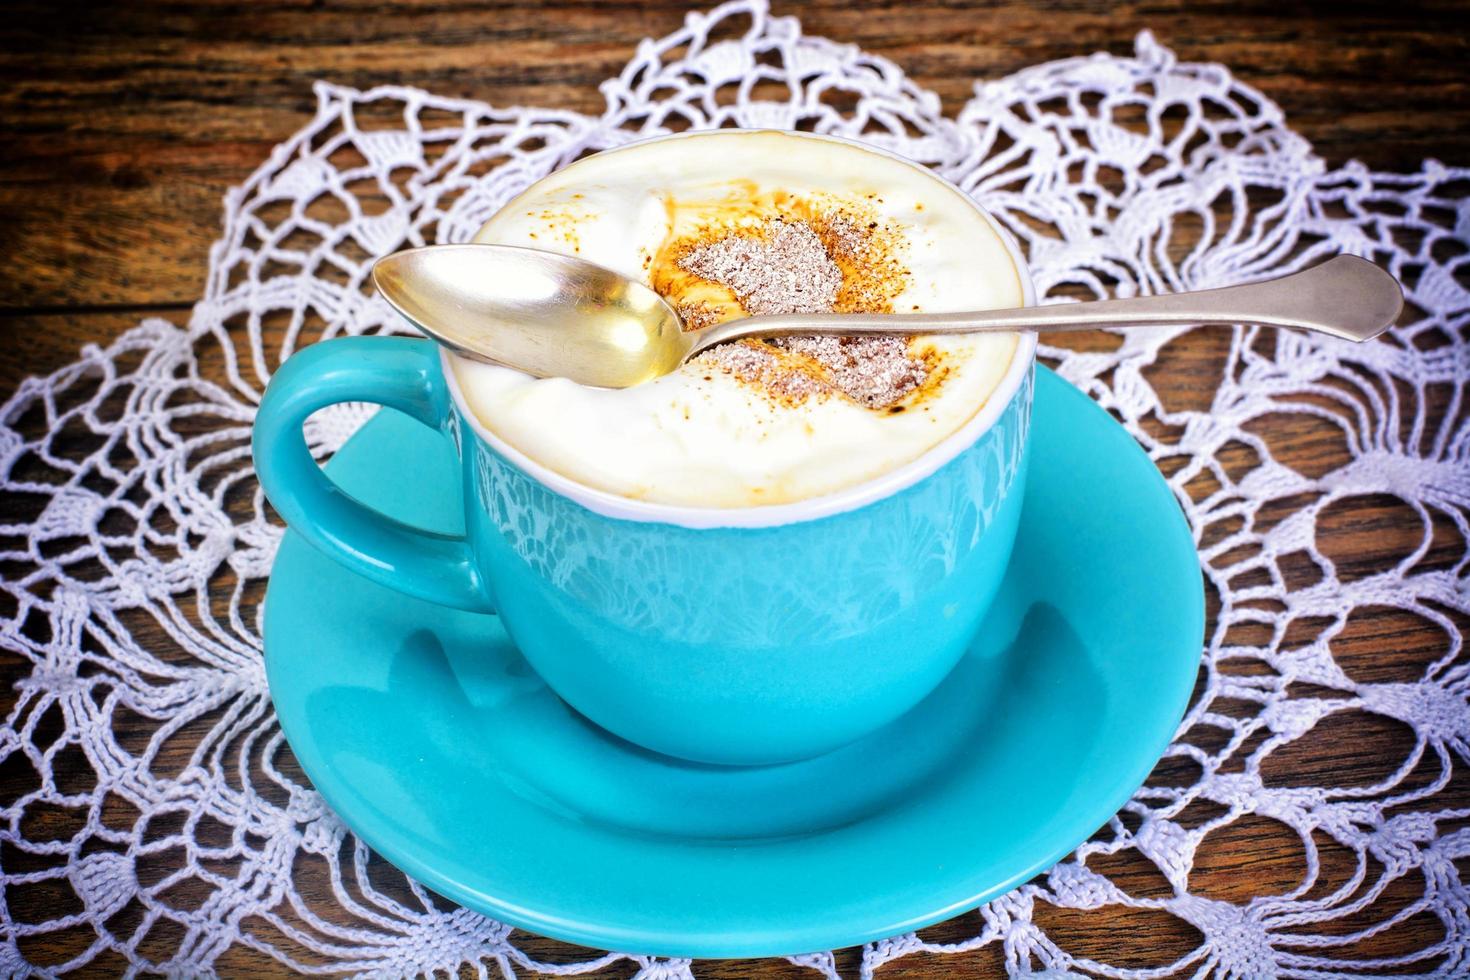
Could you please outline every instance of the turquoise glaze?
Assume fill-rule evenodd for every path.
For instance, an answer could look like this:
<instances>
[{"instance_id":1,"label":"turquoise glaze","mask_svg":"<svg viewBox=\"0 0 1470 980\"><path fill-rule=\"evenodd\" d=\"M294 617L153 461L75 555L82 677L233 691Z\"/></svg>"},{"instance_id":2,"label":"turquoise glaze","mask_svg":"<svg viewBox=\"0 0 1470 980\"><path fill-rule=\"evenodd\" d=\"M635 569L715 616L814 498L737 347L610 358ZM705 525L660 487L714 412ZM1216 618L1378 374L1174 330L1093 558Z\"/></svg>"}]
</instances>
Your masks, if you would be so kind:
<instances>
[{"instance_id":1,"label":"turquoise glaze","mask_svg":"<svg viewBox=\"0 0 1470 980\"><path fill-rule=\"evenodd\" d=\"M777 955L848 946L916 929L978 905L1043 871L1102 825L1143 781L1178 724L1198 669L1204 602L1193 540L1167 485L1127 433L1077 391L1043 368L1038 373L1022 522L1002 585L965 656L927 699L885 728L818 758L786 765L733 768L679 762L616 738L568 708L533 671L495 616L459 611L402 595L347 571L292 530L280 548L265 601L265 656L270 692L284 731L306 774L340 817L380 854L441 894L518 927L599 948L699 957ZM450 441L393 411L384 411L364 426L327 468L346 493L401 520L453 536L463 533L465 510L454 477L464 472Z\"/></svg>"},{"instance_id":2,"label":"turquoise glaze","mask_svg":"<svg viewBox=\"0 0 1470 980\"><path fill-rule=\"evenodd\" d=\"M552 689L590 719L632 742L676 757L718 764L766 764L809 758L873 732L915 706L952 670L969 643L1001 580L1020 519L1034 376L1026 343L989 419L933 471L864 503L824 514L833 498L783 509L793 518L759 526L717 526L751 520L752 508L721 511L651 505L574 494L471 422L445 383L439 350L428 341L382 337L329 340L294 355L271 383L255 423L255 463L267 495L292 529L321 550L382 585L447 606L497 613L520 652ZM452 537L415 530L372 511L322 476L299 433L307 414L325 405L346 400L379 402L452 435L460 450L466 534ZM394 477L426 492L433 490L419 474L385 461Z\"/></svg>"}]
</instances>

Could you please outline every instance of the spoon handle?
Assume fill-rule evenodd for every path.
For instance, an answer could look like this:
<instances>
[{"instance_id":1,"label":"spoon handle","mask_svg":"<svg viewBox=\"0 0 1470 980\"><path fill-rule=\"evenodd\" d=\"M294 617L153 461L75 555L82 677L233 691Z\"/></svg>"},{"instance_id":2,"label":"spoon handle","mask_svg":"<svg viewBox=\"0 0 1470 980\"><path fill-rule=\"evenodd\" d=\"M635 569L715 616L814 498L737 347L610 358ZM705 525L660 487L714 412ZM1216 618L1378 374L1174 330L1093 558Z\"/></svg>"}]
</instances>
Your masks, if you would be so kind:
<instances>
[{"instance_id":1,"label":"spoon handle","mask_svg":"<svg viewBox=\"0 0 1470 980\"><path fill-rule=\"evenodd\" d=\"M1321 332L1347 340L1364 341L1376 336L1393 324L1403 307L1402 289L1393 276L1365 259L1342 254L1310 269L1261 282L1194 292L1003 310L908 314L800 314L744 318L708 328L699 335L696 350L743 336L769 336L799 334L936 334L993 331L1074 331L1099 328L1248 323Z\"/></svg>"}]
</instances>

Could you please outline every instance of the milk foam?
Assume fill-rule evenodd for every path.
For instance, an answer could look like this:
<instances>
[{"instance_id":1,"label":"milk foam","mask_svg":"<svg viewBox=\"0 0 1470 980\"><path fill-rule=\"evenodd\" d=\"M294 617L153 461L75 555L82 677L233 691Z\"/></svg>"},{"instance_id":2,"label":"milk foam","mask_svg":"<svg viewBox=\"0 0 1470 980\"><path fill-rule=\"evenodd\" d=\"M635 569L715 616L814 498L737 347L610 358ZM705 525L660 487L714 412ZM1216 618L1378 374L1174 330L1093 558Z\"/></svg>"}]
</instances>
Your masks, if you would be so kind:
<instances>
[{"instance_id":1,"label":"milk foam","mask_svg":"<svg viewBox=\"0 0 1470 980\"><path fill-rule=\"evenodd\" d=\"M590 389L564 379L535 379L515 370L453 357L451 363L465 400L481 424L531 459L575 481L630 498L687 506L738 507L795 502L853 486L911 461L964 425L983 406L1009 367L1018 342L1014 333L914 338L909 351L937 366L933 378L897 411L866 408L838 394L785 401L729 373L695 362L652 382L623 390ZM997 232L961 193L920 167L849 144L773 132L719 132L652 142L589 157L539 181L493 216L475 238L481 242L529 246L573 254L649 283L651 263L673 236L719 207L754 208L759 215L792 195L855 202L901 234L900 258L908 273L891 303L894 312L1006 308L1023 304L1018 272Z\"/></svg>"}]
</instances>

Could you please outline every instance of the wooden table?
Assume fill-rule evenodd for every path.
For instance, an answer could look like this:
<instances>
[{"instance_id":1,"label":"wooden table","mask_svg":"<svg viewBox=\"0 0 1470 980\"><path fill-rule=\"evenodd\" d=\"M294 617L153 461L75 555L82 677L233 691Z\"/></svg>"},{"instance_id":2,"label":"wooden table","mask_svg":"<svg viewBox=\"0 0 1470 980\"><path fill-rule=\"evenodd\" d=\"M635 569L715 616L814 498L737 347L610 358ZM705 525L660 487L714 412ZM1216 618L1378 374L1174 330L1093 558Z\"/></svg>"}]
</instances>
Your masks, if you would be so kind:
<instances>
[{"instance_id":1,"label":"wooden table","mask_svg":"<svg viewBox=\"0 0 1470 980\"><path fill-rule=\"evenodd\" d=\"M639 39L676 29L686 8L683 0L400 3L270 0L239 6L192 0L167 4L78 4L21 0L0 23L0 98L6 133L0 164L0 239L10 260L0 288L0 390L69 362L83 343L105 342L150 314L182 322L202 289L208 248L219 228L222 197L311 115L311 82L319 77L363 88L391 81L500 104L533 104L596 112L603 106L595 85L621 68ZM972 80L996 77L1042 61L1103 50L1126 53L1137 30L1148 27L1183 60L1221 62L1283 106L1292 125L1332 164L1356 158L1377 169L1414 171L1424 157L1470 162L1470 51L1461 3L1417 0L1378 4L1247 2L1000 2L835 0L779 4L777 12L799 14L807 32L854 43L896 61L955 112L971 93ZM1202 856L1195 874L1213 897L1237 901L1290 888L1300 871L1299 843L1243 820ZM1054 909L1040 915L1050 934L1075 953L1163 963L1198 942L1176 919L1123 910L1078 914ZM1418 542L1418 527L1396 504L1369 502L1341 518L1334 545L1342 568L1375 567L1409 552ZM1303 778L1326 771L1364 782L1387 775L1401 756L1405 731L1384 727L1356 731L1348 742L1286 759ZM1353 656L1391 666L1431 640L1388 617L1365 623L1346 639ZM914 957L884 969L883 976L999 975L999 953L992 948L966 960ZM1392 955L1420 948L1443 934L1434 920L1417 918L1362 945L1363 955ZM1184 353L1172 385L1182 397L1213 390L1209 349ZM262 954L237 949L218 965L226 976L277 975L281 969ZM1163 882L1151 868L1123 862L1103 870L1134 894L1147 894ZM720 976L797 976L793 967L772 963L712 963L702 972ZM57 962L85 940L73 934L22 948L42 962ZM924 931L928 937L959 939L977 928L972 915ZM527 948L557 957L559 944L529 938ZM1432 556L1458 558L1459 542L1445 541ZM1328 450L1303 439L1299 459ZM0 794L7 801L28 787L4 784ZM19 663L2 659L7 688ZM1465 780L1450 787L1465 806Z\"/></svg>"}]
</instances>

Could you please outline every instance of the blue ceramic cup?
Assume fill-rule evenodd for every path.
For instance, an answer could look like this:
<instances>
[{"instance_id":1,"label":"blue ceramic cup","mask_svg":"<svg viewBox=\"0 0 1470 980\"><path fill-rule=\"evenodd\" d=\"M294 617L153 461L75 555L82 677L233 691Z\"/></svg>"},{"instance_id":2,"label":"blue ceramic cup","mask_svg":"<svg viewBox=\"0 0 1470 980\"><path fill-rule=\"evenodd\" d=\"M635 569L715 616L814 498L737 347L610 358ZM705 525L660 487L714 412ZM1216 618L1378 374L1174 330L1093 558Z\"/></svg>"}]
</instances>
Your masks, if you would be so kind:
<instances>
[{"instance_id":1,"label":"blue ceramic cup","mask_svg":"<svg viewBox=\"0 0 1470 980\"><path fill-rule=\"evenodd\" d=\"M278 370L260 405L252 443L259 478L271 502L294 531L344 565L389 588L446 606L496 613L527 661L566 702L605 729L648 749L698 762L751 765L799 760L841 746L893 721L929 694L960 660L995 593L1012 550L1022 504L1034 371L1035 335L1023 335L1007 372L988 402L965 426L909 464L839 492L791 504L725 509L653 504L589 488L539 465L482 427L466 406L443 354L428 340L387 337L334 339L303 349ZM397 522L341 492L314 462L303 436L302 423L319 408L348 400L378 403L452 435L460 454L466 534L435 535ZM1034 294L1015 244L1003 233L1029 305Z\"/></svg>"}]
</instances>

